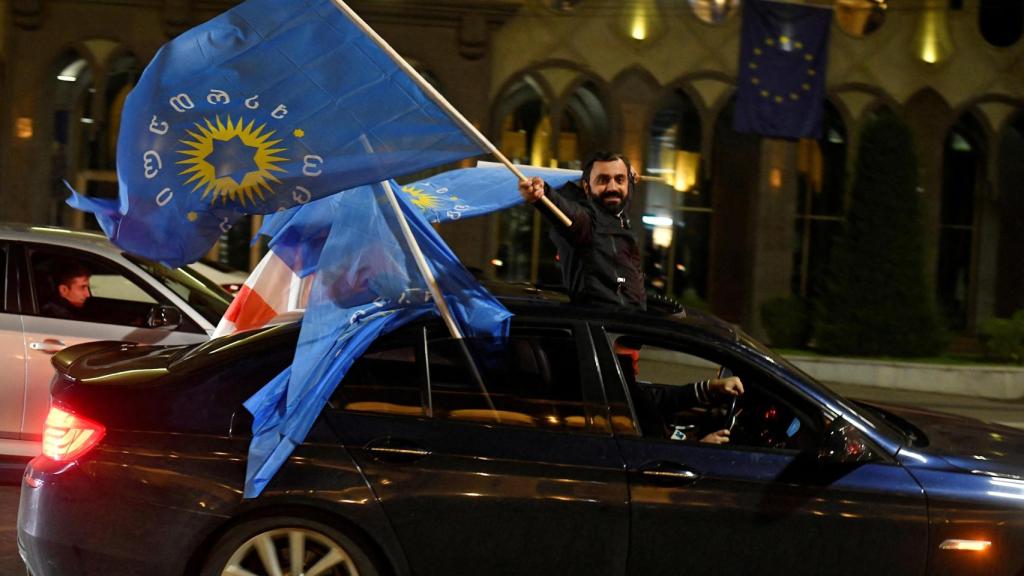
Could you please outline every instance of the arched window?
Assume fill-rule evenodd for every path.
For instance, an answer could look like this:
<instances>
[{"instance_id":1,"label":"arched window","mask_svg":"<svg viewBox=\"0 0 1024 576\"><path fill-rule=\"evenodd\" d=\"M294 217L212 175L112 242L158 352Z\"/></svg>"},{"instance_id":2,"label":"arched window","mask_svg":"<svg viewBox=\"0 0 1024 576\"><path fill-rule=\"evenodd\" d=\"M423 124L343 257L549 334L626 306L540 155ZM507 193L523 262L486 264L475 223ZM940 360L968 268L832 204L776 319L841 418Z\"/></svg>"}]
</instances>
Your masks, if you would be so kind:
<instances>
[{"instance_id":1,"label":"arched window","mask_svg":"<svg viewBox=\"0 0 1024 576\"><path fill-rule=\"evenodd\" d=\"M984 147L984 131L972 115L963 115L947 133L944 146L942 197L940 212L939 247L936 284L938 300L944 311L949 325L952 329L963 330L968 328L974 290L974 255L977 189L984 176L986 151Z\"/></svg>"},{"instance_id":2,"label":"arched window","mask_svg":"<svg viewBox=\"0 0 1024 576\"><path fill-rule=\"evenodd\" d=\"M64 180L72 183L81 189L83 183L76 178L79 173L91 167L96 134L94 127L95 85L94 72L87 59L78 51L68 50L55 62L54 73L48 80L53 98L53 122L51 154L51 195L54 199L49 217L50 221L59 224L83 226L82 219L63 206L63 200L66 195L63 185Z\"/></svg>"},{"instance_id":3,"label":"arched window","mask_svg":"<svg viewBox=\"0 0 1024 576\"><path fill-rule=\"evenodd\" d=\"M501 121L498 147L513 163L545 165L550 157L550 117L540 91L531 79L527 78L509 88L502 97L496 111ZM501 279L513 281L536 281L536 252L540 244L538 215L532 206L519 206L498 213L497 238L499 242L496 255L491 262L495 276Z\"/></svg>"},{"instance_id":4,"label":"arched window","mask_svg":"<svg viewBox=\"0 0 1024 576\"><path fill-rule=\"evenodd\" d=\"M1024 2L1010 0L980 0L978 16L979 31L985 40L996 47L1007 47L1016 43L1020 38L1024 29Z\"/></svg>"},{"instance_id":5,"label":"arched window","mask_svg":"<svg viewBox=\"0 0 1024 576\"><path fill-rule=\"evenodd\" d=\"M692 303L696 297L705 302L707 297L710 232L712 213L710 187L703 185L701 165L702 124L699 112L690 98L682 90L675 90L653 116L649 133L644 170L645 175L663 180L644 182L643 228L646 235L644 265L649 286L661 293Z\"/></svg>"},{"instance_id":6,"label":"arched window","mask_svg":"<svg viewBox=\"0 0 1024 576\"><path fill-rule=\"evenodd\" d=\"M605 139L609 131L609 121L597 88L594 83L589 81L576 88L568 100L562 118L557 154L558 165L562 167L579 169L583 160L598 149L607 146Z\"/></svg>"},{"instance_id":7,"label":"arched window","mask_svg":"<svg viewBox=\"0 0 1024 576\"><path fill-rule=\"evenodd\" d=\"M804 298L813 298L820 293L833 242L842 225L846 177L847 131L840 115L831 102L826 101L823 118L823 134L820 140L801 140L798 145L798 161L797 200L792 291Z\"/></svg>"},{"instance_id":8,"label":"arched window","mask_svg":"<svg viewBox=\"0 0 1024 576\"><path fill-rule=\"evenodd\" d=\"M104 100L105 121L99 125L99 139L103 141L97 152L96 157L93 161L93 167L97 169L112 170L116 169L116 145L119 132L122 110L128 94L136 83L142 69L138 61L132 54L123 54L108 64L104 84L105 89Z\"/></svg>"},{"instance_id":9,"label":"arched window","mask_svg":"<svg viewBox=\"0 0 1024 576\"><path fill-rule=\"evenodd\" d=\"M607 142L608 118L595 85L590 82L583 83L572 92L561 109L551 111L543 100L540 91L531 79L527 78L507 89L495 113L501 119L499 148L514 162L542 166L580 168L582 159L597 147ZM548 237L551 224L531 206L522 206L500 212L496 229L499 248L492 262L495 275L501 279L532 282L540 285L561 286L562 278L555 247Z\"/></svg>"}]
</instances>

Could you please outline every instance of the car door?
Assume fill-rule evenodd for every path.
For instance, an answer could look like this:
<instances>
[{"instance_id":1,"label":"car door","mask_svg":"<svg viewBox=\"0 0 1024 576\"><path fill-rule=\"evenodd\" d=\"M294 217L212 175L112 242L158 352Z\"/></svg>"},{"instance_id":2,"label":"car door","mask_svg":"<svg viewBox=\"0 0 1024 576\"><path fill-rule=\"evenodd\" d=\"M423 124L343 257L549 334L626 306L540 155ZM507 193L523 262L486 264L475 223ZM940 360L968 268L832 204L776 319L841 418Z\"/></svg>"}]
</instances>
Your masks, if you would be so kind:
<instances>
[{"instance_id":1,"label":"car door","mask_svg":"<svg viewBox=\"0 0 1024 576\"><path fill-rule=\"evenodd\" d=\"M719 345L619 328L596 332L607 382L618 382L618 390L607 393L626 397L624 417L634 419L635 428L619 428L618 443L630 477L631 521L630 574L690 573L695 574L923 574L927 550L927 511L922 489L906 470L887 457L851 465L820 461L816 452L830 415L773 373L757 364L739 345ZM717 377L720 365L742 380L745 390L733 420L726 412L731 403L703 405L688 382ZM691 407L645 419L644 414L659 413L644 388L659 384L672 387ZM733 425L729 444L713 445L699 441L708 433ZM631 363L616 359L616 346L638 351L638 374L631 372Z\"/></svg>"},{"instance_id":2,"label":"car door","mask_svg":"<svg viewBox=\"0 0 1024 576\"><path fill-rule=\"evenodd\" d=\"M35 452L19 442L22 424L26 382L25 373L26 354L22 321L17 308L17 268L9 257L9 245L5 242L0 244L0 269L3 273L2 309L0 307L0 455L17 456L32 456Z\"/></svg>"},{"instance_id":3,"label":"car door","mask_svg":"<svg viewBox=\"0 0 1024 576\"><path fill-rule=\"evenodd\" d=\"M471 344L481 379L474 378L461 345L435 329L422 331L405 342L378 346L362 358L341 385L328 417L367 478L390 521L415 574L561 574L616 575L624 573L628 533L627 482L604 411L594 361L586 331L570 325L518 323L508 341Z\"/></svg>"},{"instance_id":4,"label":"car door","mask_svg":"<svg viewBox=\"0 0 1024 576\"><path fill-rule=\"evenodd\" d=\"M68 346L95 340L117 340L147 344L178 344L202 342L208 339L206 332L183 315L183 323L176 327L149 328L147 324L148 312L156 305L171 305L170 301L120 264L95 254L68 248L25 243L17 246L21 283L19 294L24 332L27 366L25 372L26 384L21 432L21 440L40 440L49 401L49 385L54 372L51 363L53 355ZM83 265L91 274L92 295L79 319L58 318L43 309L46 302L58 297L54 278L59 268L70 261Z\"/></svg>"}]
</instances>

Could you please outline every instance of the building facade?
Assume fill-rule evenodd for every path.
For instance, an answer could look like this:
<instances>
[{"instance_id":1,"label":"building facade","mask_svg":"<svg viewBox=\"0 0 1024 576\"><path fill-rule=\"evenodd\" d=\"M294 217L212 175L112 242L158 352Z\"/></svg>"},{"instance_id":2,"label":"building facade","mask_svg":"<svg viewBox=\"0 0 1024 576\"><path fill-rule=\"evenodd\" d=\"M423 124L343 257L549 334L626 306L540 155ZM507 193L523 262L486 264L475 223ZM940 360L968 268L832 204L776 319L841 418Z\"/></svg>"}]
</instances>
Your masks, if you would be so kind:
<instances>
[{"instance_id":1,"label":"building facade","mask_svg":"<svg viewBox=\"0 0 1024 576\"><path fill-rule=\"evenodd\" d=\"M572 168L597 149L622 150L646 177L631 205L632 221L643 246L650 289L707 307L723 317L760 332L759 307L767 299L793 294L810 299L820 290L832 243L841 227L860 126L875 114L894 113L905 119L914 133L926 223L929 277L951 328L969 335L984 318L1005 316L1024 306L1024 91L1024 12L1019 1L955 0L815 0L816 5L833 10L824 131L821 140L786 141L739 134L731 129L741 23L739 0L353 0L349 3L513 161ZM92 195L116 195L115 152L120 105L147 61L172 36L230 7L234 2L207 0L9 0L3 4L1 73L3 113L0 141L0 219L81 227L91 225L62 204L65 180ZM441 231L465 263L492 277L549 284L558 282L558 264L543 221L527 206L444 226ZM260 255L247 244L257 219L225 236L213 256L245 268Z\"/></svg>"}]
</instances>

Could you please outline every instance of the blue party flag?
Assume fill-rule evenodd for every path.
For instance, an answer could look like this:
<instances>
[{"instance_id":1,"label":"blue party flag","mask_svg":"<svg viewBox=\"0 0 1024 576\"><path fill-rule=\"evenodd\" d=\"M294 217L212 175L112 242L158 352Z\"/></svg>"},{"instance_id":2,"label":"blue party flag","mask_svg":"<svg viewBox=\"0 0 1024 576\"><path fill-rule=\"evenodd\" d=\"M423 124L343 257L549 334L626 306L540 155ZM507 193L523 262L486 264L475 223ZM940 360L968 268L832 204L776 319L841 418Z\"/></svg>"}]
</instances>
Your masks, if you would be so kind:
<instances>
[{"instance_id":1,"label":"blue party flag","mask_svg":"<svg viewBox=\"0 0 1024 576\"><path fill-rule=\"evenodd\" d=\"M734 129L739 132L782 138L819 138L821 134L829 35L832 12L828 8L763 0L748 0L743 3L743 15L737 95L734 118Z\"/></svg>"},{"instance_id":2,"label":"blue party flag","mask_svg":"<svg viewBox=\"0 0 1024 576\"><path fill-rule=\"evenodd\" d=\"M483 215L524 202L518 192L518 178L504 164L479 161L476 167L451 170L402 186L401 190L410 204L420 209L430 222L437 223ZM582 172L578 170L573 170L516 165L527 178L540 177L553 189L558 189L569 181L580 181Z\"/></svg>"},{"instance_id":3,"label":"blue party flag","mask_svg":"<svg viewBox=\"0 0 1024 576\"><path fill-rule=\"evenodd\" d=\"M380 184L340 193L275 216L284 224L271 239L270 247L296 270L315 274L292 366L267 384L244 404L255 415L247 468L245 497L257 497L305 436L353 362L368 348L375 338L413 320L438 312L422 275L413 260L400 228L398 216L388 201ZM502 338L508 335L510 313L472 277L425 219L398 194L393 184L401 209L455 319L466 336Z\"/></svg>"},{"instance_id":4,"label":"blue party flag","mask_svg":"<svg viewBox=\"0 0 1024 576\"><path fill-rule=\"evenodd\" d=\"M118 201L106 201L74 194L68 204L95 214L106 234L121 248L176 267L198 259L241 215L266 214L344 190L481 154L485 150L354 20L338 6L341 0L249 0L168 42L149 64L124 104L117 150Z\"/></svg>"}]
</instances>

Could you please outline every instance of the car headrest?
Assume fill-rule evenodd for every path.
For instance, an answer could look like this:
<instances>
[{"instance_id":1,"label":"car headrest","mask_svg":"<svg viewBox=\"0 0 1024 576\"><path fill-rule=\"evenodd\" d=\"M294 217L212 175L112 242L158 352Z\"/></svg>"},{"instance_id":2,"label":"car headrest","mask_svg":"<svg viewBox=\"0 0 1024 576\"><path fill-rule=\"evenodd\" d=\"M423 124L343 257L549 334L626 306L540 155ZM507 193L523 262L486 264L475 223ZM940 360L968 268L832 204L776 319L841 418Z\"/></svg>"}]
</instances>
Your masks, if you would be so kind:
<instances>
[{"instance_id":1,"label":"car headrest","mask_svg":"<svg viewBox=\"0 0 1024 576\"><path fill-rule=\"evenodd\" d=\"M538 341L530 339L512 339L513 364L515 368L515 376L524 385L547 388L551 383L551 371L549 362L546 354Z\"/></svg>"}]
</instances>

